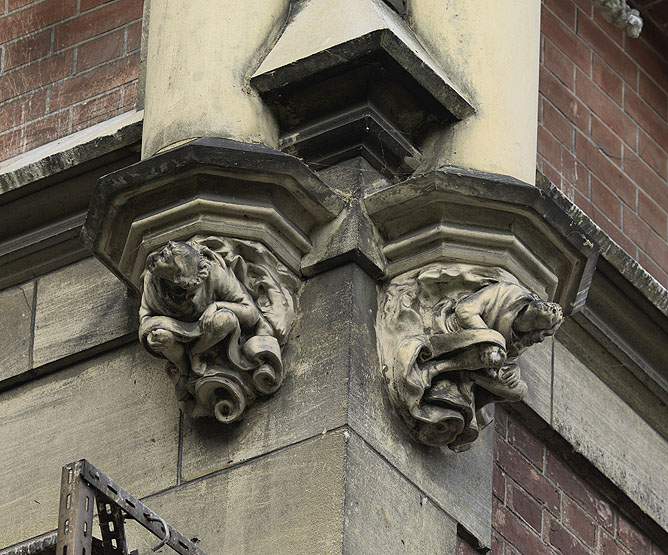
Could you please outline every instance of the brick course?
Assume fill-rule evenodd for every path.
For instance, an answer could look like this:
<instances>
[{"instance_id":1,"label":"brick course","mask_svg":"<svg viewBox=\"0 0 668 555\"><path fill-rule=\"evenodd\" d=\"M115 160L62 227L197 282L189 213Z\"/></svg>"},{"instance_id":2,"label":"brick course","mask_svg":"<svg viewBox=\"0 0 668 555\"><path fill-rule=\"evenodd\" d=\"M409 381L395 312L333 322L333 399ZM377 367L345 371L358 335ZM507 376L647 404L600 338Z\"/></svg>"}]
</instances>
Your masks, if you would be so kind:
<instances>
[{"instance_id":1,"label":"brick course","mask_svg":"<svg viewBox=\"0 0 668 555\"><path fill-rule=\"evenodd\" d=\"M135 108L136 104L143 0L9 0L0 9L0 58L0 162L40 145Z\"/></svg>"},{"instance_id":2,"label":"brick course","mask_svg":"<svg viewBox=\"0 0 668 555\"><path fill-rule=\"evenodd\" d=\"M668 38L647 18L640 39L630 39L620 30L605 22L588 0L543 0L538 145L537 167L664 286L668 286L668 105Z\"/></svg>"},{"instance_id":3,"label":"brick course","mask_svg":"<svg viewBox=\"0 0 668 555\"><path fill-rule=\"evenodd\" d=\"M533 554L596 555L635 554L658 555L664 553L637 526L620 513L616 506L602 494L578 476L577 472L567 464L524 425L520 419L502 405L497 405L495 419L495 463L493 479L493 555ZM470 553L463 548L461 554Z\"/></svg>"}]
</instances>

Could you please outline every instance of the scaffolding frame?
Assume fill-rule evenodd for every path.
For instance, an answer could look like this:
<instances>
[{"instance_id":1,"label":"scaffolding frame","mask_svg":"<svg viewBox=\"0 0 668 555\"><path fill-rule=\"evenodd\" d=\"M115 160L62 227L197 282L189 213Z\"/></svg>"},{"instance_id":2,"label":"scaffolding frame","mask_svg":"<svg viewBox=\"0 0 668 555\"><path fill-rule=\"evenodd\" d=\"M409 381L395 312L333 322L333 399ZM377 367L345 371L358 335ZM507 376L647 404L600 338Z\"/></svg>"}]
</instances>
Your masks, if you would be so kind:
<instances>
[{"instance_id":1,"label":"scaffolding frame","mask_svg":"<svg viewBox=\"0 0 668 555\"><path fill-rule=\"evenodd\" d=\"M129 518L133 519L161 540L152 550L156 551L165 545L181 555L207 555L204 551L109 477L85 459L66 464L62 470L59 515L57 534L56 555L137 555L136 549L129 554L126 539L124 521ZM94 501L97 509L102 539L93 538L92 530L94 511Z\"/></svg>"}]
</instances>

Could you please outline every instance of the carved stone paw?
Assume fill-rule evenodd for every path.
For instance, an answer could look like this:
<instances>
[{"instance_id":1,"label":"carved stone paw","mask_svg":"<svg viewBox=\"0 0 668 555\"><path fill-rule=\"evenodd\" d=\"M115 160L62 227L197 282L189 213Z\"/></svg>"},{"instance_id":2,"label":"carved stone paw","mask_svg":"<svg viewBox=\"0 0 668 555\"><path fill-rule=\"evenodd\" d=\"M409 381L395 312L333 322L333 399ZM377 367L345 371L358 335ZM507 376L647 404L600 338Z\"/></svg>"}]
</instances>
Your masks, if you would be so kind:
<instances>
[{"instance_id":1,"label":"carved stone paw","mask_svg":"<svg viewBox=\"0 0 668 555\"><path fill-rule=\"evenodd\" d=\"M175 337L172 332L162 329L157 329L150 331L147 337L147 342L151 349L159 353L163 353L175 344Z\"/></svg>"},{"instance_id":2,"label":"carved stone paw","mask_svg":"<svg viewBox=\"0 0 668 555\"><path fill-rule=\"evenodd\" d=\"M482 348L480 356L482 364L487 368L500 368L506 362L506 351L501 347L494 345L490 345Z\"/></svg>"}]
</instances>

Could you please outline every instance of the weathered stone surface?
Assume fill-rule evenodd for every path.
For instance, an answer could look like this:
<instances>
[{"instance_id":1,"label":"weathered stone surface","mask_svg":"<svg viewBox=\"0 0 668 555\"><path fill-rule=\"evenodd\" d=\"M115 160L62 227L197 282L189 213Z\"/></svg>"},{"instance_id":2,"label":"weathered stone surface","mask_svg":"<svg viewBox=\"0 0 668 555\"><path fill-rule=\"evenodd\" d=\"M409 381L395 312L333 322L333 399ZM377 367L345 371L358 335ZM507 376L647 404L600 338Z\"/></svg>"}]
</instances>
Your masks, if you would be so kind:
<instances>
[{"instance_id":1,"label":"weathered stone surface","mask_svg":"<svg viewBox=\"0 0 668 555\"><path fill-rule=\"evenodd\" d=\"M429 447L416 442L407 432L404 424L394 410L386 393L386 387L377 369L369 359L365 365L352 367L351 380L350 424L366 441L400 472L477 538L483 544L489 546L491 539L491 522L493 447L493 426L488 426L481 434L470 450L462 453L455 453L443 448Z\"/></svg>"},{"instance_id":2,"label":"weathered stone surface","mask_svg":"<svg viewBox=\"0 0 668 555\"><path fill-rule=\"evenodd\" d=\"M446 449L425 446L415 441L406 430L405 426L391 405L378 356L374 328L376 320L376 303L368 301L376 294L376 282L356 267L357 292L353 316L355 324L354 332L349 339L351 357L348 363L350 370L350 381L348 418L350 426L383 457L410 481L484 544L489 546L491 535L492 455L493 439L492 426L487 427L470 450L462 453L453 453Z\"/></svg>"},{"instance_id":3,"label":"weathered stone surface","mask_svg":"<svg viewBox=\"0 0 668 555\"><path fill-rule=\"evenodd\" d=\"M343 542L343 552L353 554L363 553L368 554L413 553L441 555L456 553L456 523L410 482L369 447L366 443L354 433L349 438L346 467L345 524Z\"/></svg>"},{"instance_id":4,"label":"weathered stone surface","mask_svg":"<svg viewBox=\"0 0 668 555\"><path fill-rule=\"evenodd\" d=\"M302 283L260 243L215 236L196 236L185 242L170 242L161 250L150 255L146 260L139 317L139 334L141 342L148 351L169 361L167 368L183 412L190 417L214 416L221 423L230 423L241 419L246 408L260 395L269 395L276 392L284 380L284 369L281 352L295 319L294 294Z\"/></svg>"},{"instance_id":5,"label":"weathered stone surface","mask_svg":"<svg viewBox=\"0 0 668 555\"><path fill-rule=\"evenodd\" d=\"M527 383L528 392L523 401L537 413L544 420L549 423L551 418L552 392L552 360L553 338L548 336L544 342L534 346L521 355L518 360L522 378Z\"/></svg>"},{"instance_id":6,"label":"weathered stone surface","mask_svg":"<svg viewBox=\"0 0 668 555\"><path fill-rule=\"evenodd\" d=\"M163 366L136 345L112 351L103 356L80 363L60 372L12 389L0 394L0 446L0 547L10 545L56 528L61 466L71 461L87 458L137 496L144 496L176 484L177 474L179 414L174 403L165 401L173 394L171 386L164 376Z\"/></svg>"},{"instance_id":7,"label":"weathered stone surface","mask_svg":"<svg viewBox=\"0 0 668 555\"><path fill-rule=\"evenodd\" d=\"M665 465L668 458L668 442L623 401L597 376L559 342L555 340L554 365L554 388L553 427L596 467L624 492L645 512L664 528L668 528L668 508L665 501L668 497L668 470Z\"/></svg>"},{"instance_id":8,"label":"weathered stone surface","mask_svg":"<svg viewBox=\"0 0 668 555\"><path fill-rule=\"evenodd\" d=\"M492 457L491 428L486 429L474 448L463 454L448 454L437 448L427 448L410 438L389 404L378 361L375 328L376 282L356 265L350 264L307 280L299 299L296 323L284 351L286 378L280 390L269 399L259 401L241 422L223 426L212 419L184 420L182 464L182 479L192 480L345 424L347 420L355 431L441 508L487 544L490 538Z\"/></svg>"},{"instance_id":9,"label":"weathered stone surface","mask_svg":"<svg viewBox=\"0 0 668 555\"><path fill-rule=\"evenodd\" d=\"M665 411L668 404L668 391L655 386L643 379L641 368L637 365L627 356L617 358L620 354L618 349L613 348L610 339L600 342L604 338L599 335L595 338L590 335L591 327L584 329L580 324L584 321L578 317L578 322L572 320L565 323L558 336L560 342L605 383L641 417L664 437L668 439L668 422ZM653 345L657 351L664 349L664 342ZM635 324L640 327L641 322Z\"/></svg>"},{"instance_id":10,"label":"weathered stone surface","mask_svg":"<svg viewBox=\"0 0 668 555\"><path fill-rule=\"evenodd\" d=\"M37 287L37 298L33 366L37 367L97 346L135 332L137 315L126 296L125 286L95 259L87 259L45 276L39 280Z\"/></svg>"},{"instance_id":11,"label":"weathered stone surface","mask_svg":"<svg viewBox=\"0 0 668 555\"><path fill-rule=\"evenodd\" d=\"M346 378L351 348L350 341L357 333L349 318L356 303L361 303L354 278L359 271L354 265L349 265L310 279L304 286L300 297L296 321L283 353L286 372L285 381L280 390L269 399L259 400L242 421L225 426L212 419L184 420L182 472L186 481L312 436L345 423L347 382Z\"/></svg>"},{"instance_id":12,"label":"weathered stone surface","mask_svg":"<svg viewBox=\"0 0 668 555\"><path fill-rule=\"evenodd\" d=\"M18 375L30 369L30 353L32 337L32 319L34 282L26 283L0 292L0 328L3 332L0 336L0 382Z\"/></svg>"},{"instance_id":13,"label":"weathered stone surface","mask_svg":"<svg viewBox=\"0 0 668 555\"><path fill-rule=\"evenodd\" d=\"M396 277L381 291L378 322L381 358L392 401L413 437L426 445L445 446L456 452L464 451L477 439L479 431L489 423L488 406L497 402L517 402L525 397L528 389L516 362L522 353L556 332L564 319L561 306L537 298L501 268L437 262Z\"/></svg>"},{"instance_id":14,"label":"weathered stone surface","mask_svg":"<svg viewBox=\"0 0 668 555\"><path fill-rule=\"evenodd\" d=\"M301 443L227 470L184 485L178 489L145 500L147 505L189 538L199 537L199 545L210 555L229 553L260 554L340 554L343 528L345 438L343 433L339 431ZM128 534L130 546L146 553L157 543L154 537L146 533Z\"/></svg>"}]
</instances>

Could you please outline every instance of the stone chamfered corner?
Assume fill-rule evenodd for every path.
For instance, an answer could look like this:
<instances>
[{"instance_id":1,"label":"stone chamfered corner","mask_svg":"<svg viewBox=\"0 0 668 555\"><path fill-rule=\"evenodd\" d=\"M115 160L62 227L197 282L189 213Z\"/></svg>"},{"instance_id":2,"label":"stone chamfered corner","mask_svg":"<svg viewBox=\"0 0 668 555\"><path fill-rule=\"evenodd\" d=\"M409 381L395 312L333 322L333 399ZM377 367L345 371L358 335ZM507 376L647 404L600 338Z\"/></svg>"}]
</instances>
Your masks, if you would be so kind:
<instances>
[{"instance_id":1,"label":"stone chamfered corner","mask_svg":"<svg viewBox=\"0 0 668 555\"><path fill-rule=\"evenodd\" d=\"M598 248L554 201L536 188L507 177L451 168L443 168L370 192L364 200L366 210L382 236L382 251L387 261L387 280L380 293L377 329L383 370L393 403L415 439L428 445L446 446L455 451L467 450L490 420L485 407L496 402L521 400L527 394L527 384L522 380L516 360L525 350L556 332L565 315L575 312L584 305L598 255Z\"/></svg>"},{"instance_id":2,"label":"stone chamfered corner","mask_svg":"<svg viewBox=\"0 0 668 555\"><path fill-rule=\"evenodd\" d=\"M266 147L220 139L198 139L103 177L96 186L82 235L83 241L106 266L141 297L139 338L150 353L168 360L168 372L175 385L177 397L185 413L193 417L212 416L224 423L240 420L246 408L258 395L275 393L284 379L281 351L295 318L295 294L300 282L302 257L312 249L312 236L318 228L335 218L345 203L297 158Z\"/></svg>"}]
</instances>

